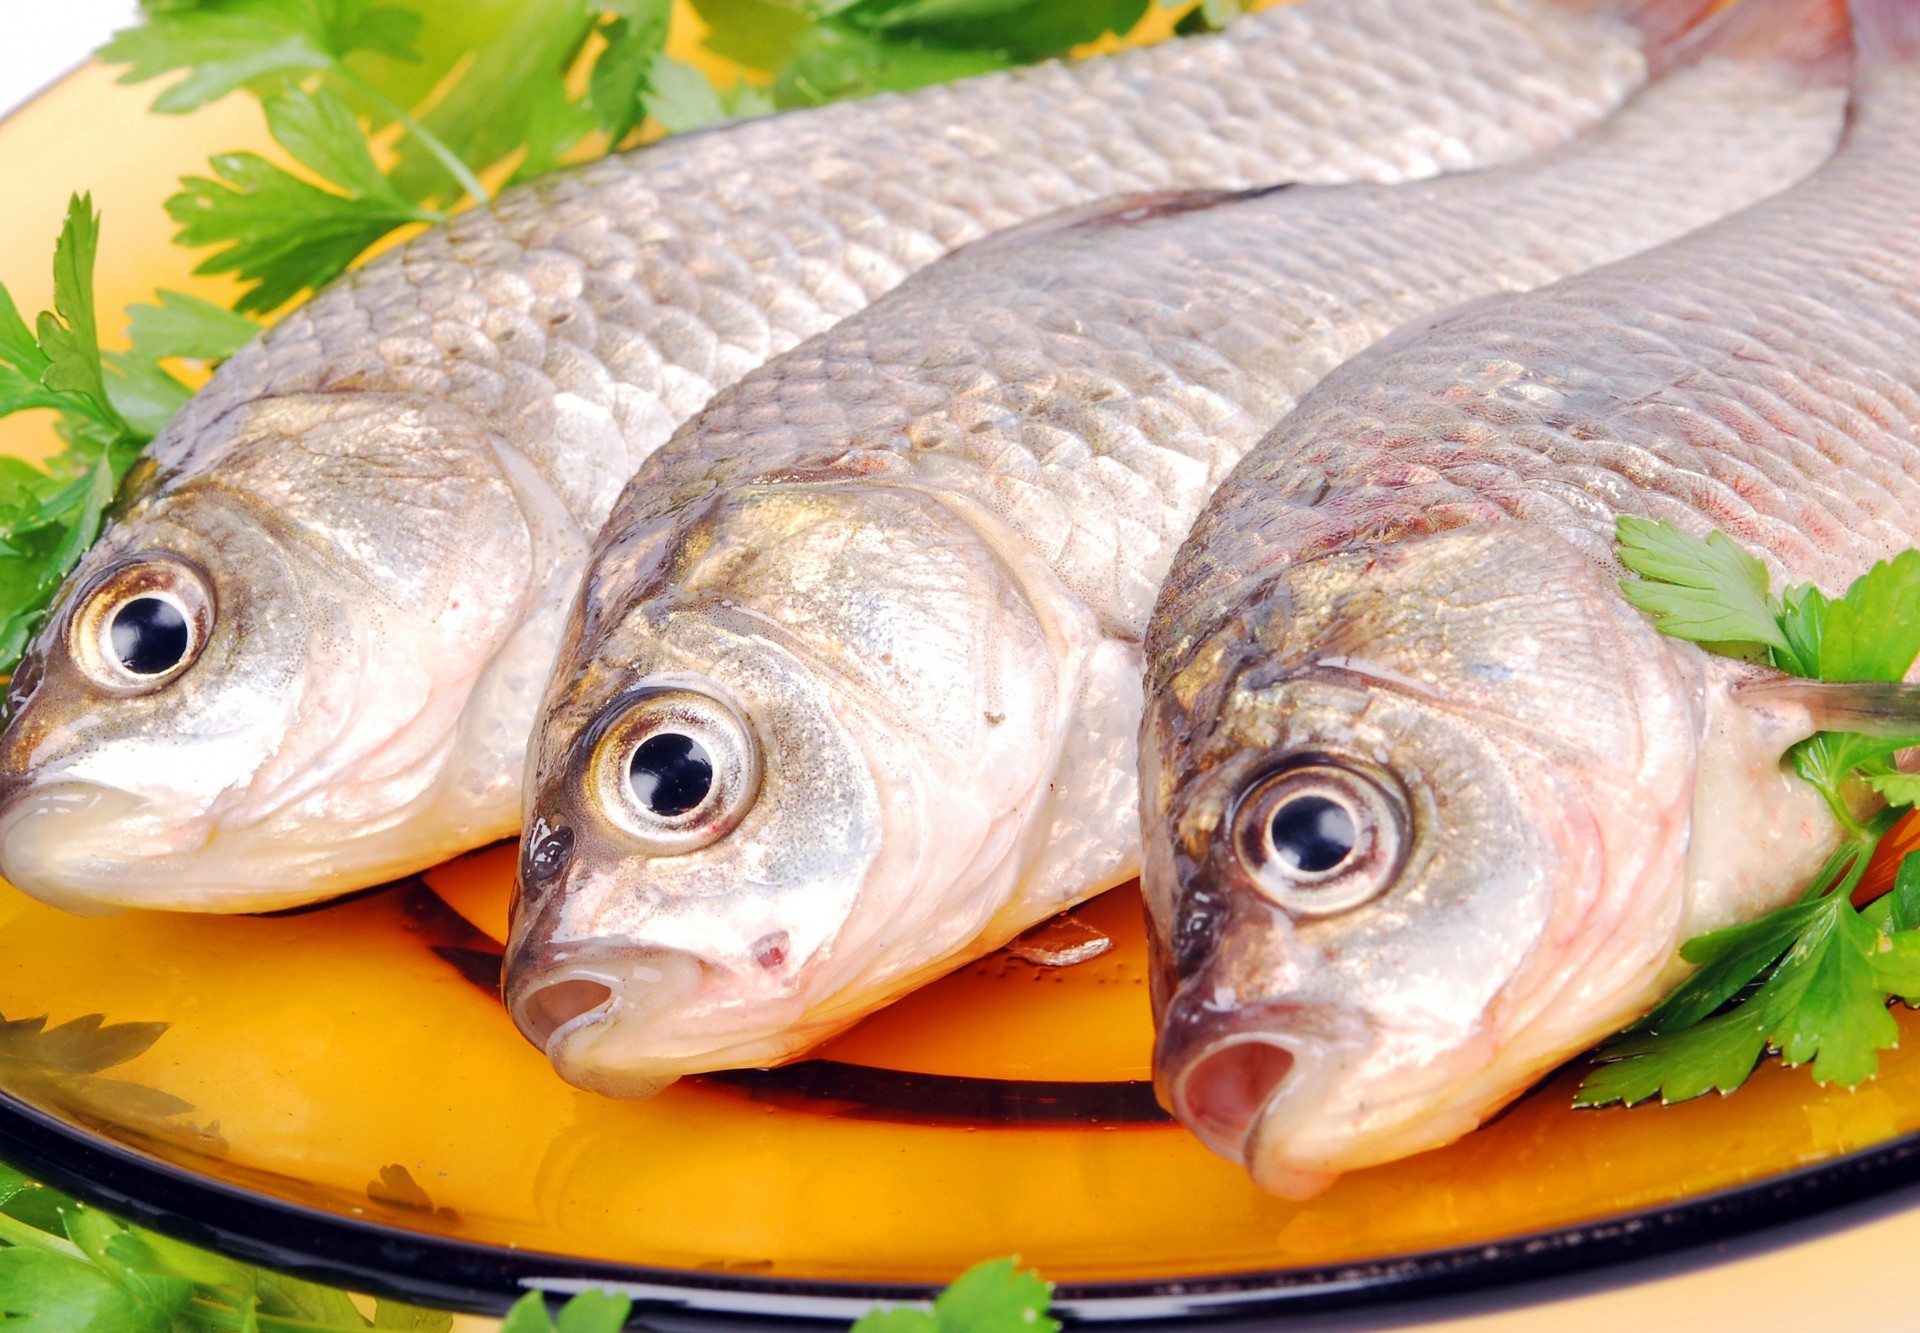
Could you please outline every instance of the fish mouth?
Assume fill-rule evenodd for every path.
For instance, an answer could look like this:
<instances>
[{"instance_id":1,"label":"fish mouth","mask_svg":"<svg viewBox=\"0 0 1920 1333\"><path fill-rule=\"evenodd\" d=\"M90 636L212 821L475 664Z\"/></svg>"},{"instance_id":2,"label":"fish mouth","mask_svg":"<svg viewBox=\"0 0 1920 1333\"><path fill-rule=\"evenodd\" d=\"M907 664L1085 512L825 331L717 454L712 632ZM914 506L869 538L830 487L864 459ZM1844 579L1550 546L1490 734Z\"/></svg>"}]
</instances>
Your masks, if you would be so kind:
<instances>
[{"instance_id":1,"label":"fish mouth","mask_svg":"<svg viewBox=\"0 0 1920 1333\"><path fill-rule=\"evenodd\" d=\"M270 911L306 904L356 886L351 883L318 892L301 859L280 857L272 844L247 832L223 831L214 815L184 812L169 801L86 780L58 777L12 785L0 798L0 877L30 897L78 915L98 915L126 909L170 910L230 914ZM338 844L321 849L335 854Z\"/></svg>"},{"instance_id":2,"label":"fish mouth","mask_svg":"<svg viewBox=\"0 0 1920 1333\"><path fill-rule=\"evenodd\" d=\"M1204 984L1177 997L1163 1026L1155 1057L1156 1078L1166 1107L1213 1152L1244 1167L1264 1189L1287 1198L1304 1199L1322 1191L1339 1173L1324 1169L1304 1143L1320 1137L1339 1072L1371 1046L1366 1019L1356 1010L1319 1002L1251 1002L1237 1009L1213 1009L1197 999L1214 988Z\"/></svg>"},{"instance_id":3,"label":"fish mouth","mask_svg":"<svg viewBox=\"0 0 1920 1333\"><path fill-rule=\"evenodd\" d=\"M1276 1100L1285 1094L1286 1086L1300 1062L1293 1047L1266 1034L1236 1034L1208 1046L1186 1064L1173 1081L1173 1112L1216 1154L1246 1164L1257 1130Z\"/></svg>"},{"instance_id":4,"label":"fish mouth","mask_svg":"<svg viewBox=\"0 0 1920 1333\"><path fill-rule=\"evenodd\" d=\"M709 1014L703 1000L712 970L702 959L683 951L639 946L610 948L601 946L584 956L555 961L541 968L510 968L521 977L508 998L508 1007L523 1036L544 1052L562 1079L610 1098L639 1099L655 1095L684 1075L754 1063L756 1041L742 1045L727 1040L740 1030L725 1031L712 1020L734 1016ZM755 1026L752 1036L760 1037L768 1028Z\"/></svg>"},{"instance_id":5,"label":"fish mouth","mask_svg":"<svg viewBox=\"0 0 1920 1333\"><path fill-rule=\"evenodd\" d=\"M144 905L138 876L129 877L129 868L150 858L107 849L126 844L151 802L130 792L83 781L62 780L25 785L9 792L0 812L0 876L28 896L74 913L91 914ZM191 848L167 848L157 854L164 855Z\"/></svg>"}]
</instances>

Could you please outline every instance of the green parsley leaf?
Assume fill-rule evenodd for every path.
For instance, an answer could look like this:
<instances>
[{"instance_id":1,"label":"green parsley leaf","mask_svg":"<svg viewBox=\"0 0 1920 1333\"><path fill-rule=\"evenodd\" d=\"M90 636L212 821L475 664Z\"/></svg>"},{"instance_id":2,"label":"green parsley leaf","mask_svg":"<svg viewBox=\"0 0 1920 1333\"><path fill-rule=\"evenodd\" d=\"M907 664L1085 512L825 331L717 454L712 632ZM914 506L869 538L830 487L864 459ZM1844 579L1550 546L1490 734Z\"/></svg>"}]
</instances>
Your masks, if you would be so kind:
<instances>
[{"instance_id":1,"label":"green parsley leaf","mask_svg":"<svg viewBox=\"0 0 1920 1333\"><path fill-rule=\"evenodd\" d=\"M12 459L0 464L0 676L11 672L62 578L97 535L104 512L148 436L126 418L119 404L137 400L118 372L110 377L100 353L91 281L99 237L99 219L86 196L73 197L55 251L55 310L40 315L35 337L4 288L0 288L0 414L36 408L54 410L68 447L44 472Z\"/></svg>"},{"instance_id":2,"label":"green parsley leaf","mask_svg":"<svg viewBox=\"0 0 1920 1333\"><path fill-rule=\"evenodd\" d=\"M1894 807L1909 807L1920 805L1920 774L1893 772L1863 775L1863 782Z\"/></svg>"},{"instance_id":3,"label":"green parsley leaf","mask_svg":"<svg viewBox=\"0 0 1920 1333\"><path fill-rule=\"evenodd\" d=\"M434 152L433 144L480 172L520 151L537 116L551 115L552 88L561 83L596 23L581 0L523 0L505 12L506 20L494 40L473 51L462 75L418 122L429 137L412 134L399 144L399 164L391 176L396 189L411 201L434 199L451 203L460 191L443 155Z\"/></svg>"},{"instance_id":4,"label":"green parsley leaf","mask_svg":"<svg viewBox=\"0 0 1920 1333\"><path fill-rule=\"evenodd\" d=\"M135 305L128 309L130 341L135 355L154 361L171 358L185 358L211 362L226 360L260 333L261 326L252 319L183 292L158 291L159 305Z\"/></svg>"},{"instance_id":5,"label":"green parsley leaf","mask_svg":"<svg viewBox=\"0 0 1920 1333\"><path fill-rule=\"evenodd\" d=\"M801 6L774 0L690 0L695 11L710 30L705 45L712 53L755 69L775 72L794 56L816 22Z\"/></svg>"},{"instance_id":6,"label":"green parsley leaf","mask_svg":"<svg viewBox=\"0 0 1920 1333\"><path fill-rule=\"evenodd\" d=\"M1713 532L1703 541L1668 523L1622 515L1617 523L1620 560L1639 578L1622 580L1621 588L1629 603L1653 616L1659 629L1670 636L1705 643L1746 643L1786 650L1788 644L1779 622L1779 607L1769 594L1769 576L1763 563L1720 531Z\"/></svg>"},{"instance_id":7,"label":"green parsley leaf","mask_svg":"<svg viewBox=\"0 0 1920 1333\"><path fill-rule=\"evenodd\" d=\"M0 1314L6 1315L9 1333L73 1333L77 1330L112 1330L116 1333L165 1333L166 1325L144 1319L132 1296L109 1276L87 1262L41 1250L15 1246L0 1251Z\"/></svg>"},{"instance_id":8,"label":"green parsley leaf","mask_svg":"<svg viewBox=\"0 0 1920 1333\"><path fill-rule=\"evenodd\" d=\"M129 65L121 82L140 82L175 70L188 69L189 75L164 91L153 103L154 110L168 114L183 114L218 99L255 80L278 73L320 71L331 63L326 53L317 49L307 36L261 16L244 12L164 11L150 14L144 23L118 32L98 54L105 62Z\"/></svg>"},{"instance_id":9,"label":"green parsley leaf","mask_svg":"<svg viewBox=\"0 0 1920 1333\"><path fill-rule=\"evenodd\" d=\"M1878 562L1836 601L1805 585L1790 590L1784 599L1787 612L1783 625L1793 646L1800 674L1823 680L1898 682L1920 655L1920 551L1907 551L1890 561Z\"/></svg>"},{"instance_id":10,"label":"green parsley leaf","mask_svg":"<svg viewBox=\"0 0 1920 1333\"><path fill-rule=\"evenodd\" d=\"M1032 1272L1019 1270L1017 1257L988 1260L966 1271L936 1298L931 1311L906 1307L876 1310L856 1321L849 1333L1058 1333L1059 1323L1047 1315L1053 1287Z\"/></svg>"},{"instance_id":11,"label":"green parsley leaf","mask_svg":"<svg viewBox=\"0 0 1920 1333\"><path fill-rule=\"evenodd\" d=\"M1811 1062L1814 1081L1854 1086L1877 1073L1877 1051L1897 1044L1898 1028L1886 1006L1887 992L1872 962L1882 936L1864 921L1845 897L1834 897L1802 933L1768 985L1780 985L1781 993L1770 1007L1777 1016L1769 1038L1789 1067Z\"/></svg>"},{"instance_id":12,"label":"green parsley leaf","mask_svg":"<svg viewBox=\"0 0 1920 1333\"><path fill-rule=\"evenodd\" d=\"M655 62L663 59L671 12L671 0L624 0L628 12L601 30L607 46L594 65L589 82L588 104L600 129L616 144L626 139L648 112L645 97ZM694 73L704 86L707 81Z\"/></svg>"},{"instance_id":13,"label":"green parsley leaf","mask_svg":"<svg viewBox=\"0 0 1920 1333\"><path fill-rule=\"evenodd\" d=\"M631 1297L599 1291L588 1291L577 1294L562 1307L556 1321L557 1333L620 1333L631 1309Z\"/></svg>"},{"instance_id":14,"label":"green parsley leaf","mask_svg":"<svg viewBox=\"0 0 1920 1333\"><path fill-rule=\"evenodd\" d=\"M1685 1028L1704 1020L1765 972L1791 948L1814 916L1822 910L1820 902L1797 904L1751 922L1696 937L1681 947L1682 959L1702 966L1639 1024L1637 1030L1658 1033Z\"/></svg>"},{"instance_id":15,"label":"green parsley leaf","mask_svg":"<svg viewBox=\"0 0 1920 1333\"><path fill-rule=\"evenodd\" d=\"M663 54L656 56L649 69L645 102L647 111L670 133L681 133L726 120L767 114L775 108L772 101L762 90L743 82L723 92L714 88L696 69Z\"/></svg>"},{"instance_id":16,"label":"green parsley leaf","mask_svg":"<svg viewBox=\"0 0 1920 1333\"><path fill-rule=\"evenodd\" d=\"M1894 753L1920 741L1920 719L1908 735L1822 732L1792 750L1796 771L1821 792L1847 836L1800 902L1747 923L1688 940L1680 955L1700 968L1627 1035L1602 1047L1576 1098L1576 1105L1633 1104L1657 1095L1667 1102L1738 1087L1770 1046L1786 1065L1810 1064L1816 1082L1854 1086L1877 1072L1878 1052L1896 1043L1899 1029L1886 1008L1889 994L1920 995L1920 858L1903 861L1891 899L1860 913L1850 900L1873 852L1904 806L1920 803L1920 777L1895 771ZM1792 674L1825 681L1898 683L1920 655L1920 551L1876 564L1836 600L1810 585L1796 585L1774 601L1764 566L1721 533L1694 539L1669 525L1624 518L1619 522L1621 560L1639 577L1621 583L1630 601L1653 615L1663 632L1703 642L1766 647L1775 665ZM1847 795L1858 783L1881 794L1891 807L1862 822L1854 815Z\"/></svg>"},{"instance_id":17,"label":"green parsley leaf","mask_svg":"<svg viewBox=\"0 0 1920 1333\"><path fill-rule=\"evenodd\" d=\"M1244 12L1239 0L1203 0L1179 20L1174 30L1177 35L1183 36L1222 31ZM1165 7L1178 8L1183 0L1161 0Z\"/></svg>"},{"instance_id":18,"label":"green parsley leaf","mask_svg":"<svg viewBox=\"0 0 1920 1333\"><path fill-rule=\"evenodd\" d=\"M520 1298L509 1310L503 1320L499 1333L555 1333L555 1324L547 1312L545 1295L533 1290Z\"/></svg>"},{"instance_id":19,"label":"green parsley leaf","mask_svg":"<svg viewBox=\"0 0 1920 1333\"><path fill-rule=\"evenodd\" d=\"M918 40L941 46L997 52L1014 61L1029 61L1059 55L1109 33L1124 33L1132 29L1148 9L1148 0L1082 0L1070 6L1050 0L886 0L863 0L841 12L845 22L869 32L903 40Z\"/></svg>"},{"instance_id":20,"label":"green parsley leaf","mask_svg":"<svg viewBox=\"0 0 1920 1333\"><path fill-rule=\"evenodd\" d=\"M1584 1077L1573 1099L1577 1108L1593 1108L1612 1104L1637 1105L1658 1096L1664 1104L1687 1100L1711 1091L1729 1093L1745 1083L1765 1049L1771 1014L1751 1003L1676 1032L1623 1039L1602 1047L1596 1058L1603 1062Z\"/></svg>"},{"instance_id":21,"label":"green parsley leaf","mask_svg":"<svg viewBox=\"0 0 1920 1333\"><path fill-rule=\"evenodd\" d=\"M1047 1315L1053 1287L1032 1272L1019 1270L1017 1257L987 1260L964 1273L934 1301L934 1313L941 1333L1055 1333L1061 1325Z\"/></svg>"},{"instance_id":22,"label":"green parsley leaf","mask_svg":"<svg viewBox=\"0 0 1920 1333\"><path fill-rule=\"evenodd\" d=\"M100 52L103 61L130 65L121 82L138 82L177 70L188 70L187 76L163 92L153 105L156 111L179 114L195 109L269 75L300 76L329 69L351 53L364 50L409 60L420 20L413 11L356 0L227 0L218 6L176 7L150 12L145 22L118 32Z\"/></svg>"},{"instance_id":23,"label":"green parsley leaf","mask_svg":"<svg viewBox=\"0 0 1920 1333\"><path fill-rule=\"evenodd\" d=\"M299 162L353 198L384 203L400 216L427 221L426 214L411 209L376 165L354 113L341 98L323 88L312 94L296 88L263 104L269 127L276 141Z\"/></svg>"},{"instance_id":24,"label":"green parsley leaf","mask_svg":"<svg viewBox=\"0 0 1920 1333\"><path fill-rule=\"evenodd\" d=\"M1900 863L1893 888L1884 900L1889 910L1887 929L1893 932L1906 932L1920 929L1920 856L1909 854Z\"/></svg>"},{"instance_id":25,"label":"green parsley leaf","mask_svg":"<svg viewBox=\"0 0 1920 1333\"><path fill-rule=\"evenodd\" d=\"M785 106L812 105L888 91L900 91L988 72L1005 66L1006 58L996 51L941 46L923 41L888 41L845 24L823 23L806 33L776 79L776 99Z\"/></svg>"},{"instance_id":26,"label":"green parsley leaf","mask_svg":"<svg viewBox=\"0 0 1920 1333\"><path fill-rule=\"evenodd\" d=\"M344 271L359 254L398 225L423 219L417 209L385 199L341 196L312 186L255 154L242 152L217 155L210 162L217 178L190 177L183 180L184 190L167 201L167 211L180 228L175 241L191 247L223 246L196 268L198 274L232 273L256 285L237 301L238 310L260 312L272 311L306 289L318 287Z\"/></svg>"},{"instance_id":27,"label":"green parsley leaf","mask_svg":"<svg viewBox=\"0 0 1920 1333\"><path fill-rule=\"evenodd\" d=\"M54 268L54 311L41 313L38 323L38 344L47 364L40 381L46 388L78 394L87 401L103 425L123 425L106 393L93 306L92 279L99 239L99 216L92 208L90 194L71 197L67 219L56 245Z\"/></svg>"}]
</instances>

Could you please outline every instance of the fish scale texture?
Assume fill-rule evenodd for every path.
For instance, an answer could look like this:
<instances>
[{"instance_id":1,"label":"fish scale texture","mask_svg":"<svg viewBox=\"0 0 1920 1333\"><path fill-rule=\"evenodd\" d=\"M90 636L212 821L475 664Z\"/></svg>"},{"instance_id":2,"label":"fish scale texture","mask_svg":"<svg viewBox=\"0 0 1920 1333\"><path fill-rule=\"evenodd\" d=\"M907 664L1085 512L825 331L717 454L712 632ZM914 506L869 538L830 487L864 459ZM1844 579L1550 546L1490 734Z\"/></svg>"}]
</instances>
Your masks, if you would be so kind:
<instances>
[{"instance_id":1,"label":"fish scale texture","mask_svg":"<svg viewBox=\"0 0 1920 1333\"><path fill-rule=\"evenodd\" d=\"M1416 340L1359 358L1330 378L1221 487L1174 563L1149 643L1155 689L1178 670L1184 653L1283 566L1335 549L1382 544L1470 524L1520 520L1548 526L1612 569L1615 515L1636 514L1671 521L1699 535L1718 526L1766 559L1776 580L1811 580L1834 593L1876 561L1920 543L1920 151L1920 73L1908 65L1871 75L1845 151L1801 186L1693 237L1447 323Z\"/></svg>"},{"instance_id":2,"label":"fish scale texture","mask_svg":"<svg viewBox=\"0 0 1920 1333\"><path fill-rule=\"evenodd\" d=\"M1201 206L1163 199L997 238L955 257L724 393L638 474L602 537L608 552L705 491L795 473L888 477L959 495L994 512L1117 637L1139 639L1172 556L1208 495L1246 451L1322 377L1403 322L1487 294L1524 290L1680 235L1800 179L1830 153L1843 94L1719 62L1669 79L1585 139L1544 160L1417 185L1284 189ZM648 595L646 582L613 558L590 577L598 596Z\"/></svg>"},{"instance_id":3,"label":"fish scale texture","mask_svg":"<svg viewBox=\"0 0 1920 1333\"><path fill-rule=\"evenodd\" d=\"M152 449L170 473L192 473L214 462L222 445L200 445L206 427L238 403L301 391L418 393L452 401L477 413L532 462L581 524L596 527L631 470L719 388L858 308L952 248L1007 225L1116 193L1197 186L1239 187L1281 180L1399 179L1523 155L1601 117L1643 77L1636 37L1623 23L1515 0L1321 0L1245 18L1232 31L1072 65L1056 63L691 135L525 185L375 260L332 286L222 368Z\"/></svg>"}]
</instances>

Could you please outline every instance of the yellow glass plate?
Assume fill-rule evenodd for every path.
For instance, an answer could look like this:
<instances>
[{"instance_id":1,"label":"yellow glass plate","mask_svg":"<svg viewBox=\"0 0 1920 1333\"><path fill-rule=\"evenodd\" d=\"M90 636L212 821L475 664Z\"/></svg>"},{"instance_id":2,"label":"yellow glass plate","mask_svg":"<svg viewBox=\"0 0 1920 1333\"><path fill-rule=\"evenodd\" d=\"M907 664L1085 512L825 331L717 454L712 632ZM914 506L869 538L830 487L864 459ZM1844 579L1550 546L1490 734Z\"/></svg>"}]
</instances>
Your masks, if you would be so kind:
<instances>
[{"instance_id":1,"label":"yellow glass plate","mask_svg":"<svg viewBox=\"0 0 1920 1333\"><path fill-rule=\"evenodd\" d=\"M1307 1204L1269 1198L1157 1111L1146 1083L1151 1036L1137 895L1122 889L1080 913L1117 941L1109 955L1068 969L1043 969L999 954L925 989L789 1069L686 1080L651 1102L618 1103L568 1087L514 1030L495 993L513 851L503 846L370 896L280 917L67 916L0 887L0 1153L119 1210L265 1263L447 1304L496 1309L521 1286L623 1281L650 1300L733 1313L856 1314L874 1294L911 1297L983 1257L1014 1252L1062 1285L1061 1306L1088 1319L1256 1304L1348 1301L1517 1278L1754 1227L1920 1178L1920 1043L1888 1053L1880 1078L1856 1092L1816 1088L1805 1072L1765 1067L1739 1095L1666 1108L1573 1112L1570 1069L1455 1146L1347 1177ZM88 67L1 125L0 271L27 310L45 305L47 261L69 189L91 189L105 214L98 303L114 312L164 286L224 297L223 284L190 277L191 256L172 246L160 202L213 151L268 147L255 107L236 97L186 120L148 115L149 89L123 89ZM48 447L47 422L18 418L0 427L0 449L32 455Z\"/></svg>"}]
</instances>

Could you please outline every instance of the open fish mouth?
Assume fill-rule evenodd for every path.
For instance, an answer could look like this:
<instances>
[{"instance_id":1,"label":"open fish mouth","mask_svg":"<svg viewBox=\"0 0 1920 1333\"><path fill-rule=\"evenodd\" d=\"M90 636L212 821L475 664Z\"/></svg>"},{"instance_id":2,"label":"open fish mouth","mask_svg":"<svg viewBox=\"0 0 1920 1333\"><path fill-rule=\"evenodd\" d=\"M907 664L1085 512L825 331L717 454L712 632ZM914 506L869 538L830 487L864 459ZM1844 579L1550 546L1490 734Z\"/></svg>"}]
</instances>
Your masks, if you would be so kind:
<instances>
[{"instance_id":1,"label":"open fish mouth","mask_svg":"<svg viewBox=\"0 0 1920 1333\"><path fill-rule=\"evenodd\" d=\"M604 1095L626 1098L650 1097L683 1076L717 1069L776 1063L792 1055L793 1002L724 1003L710 964L689 953L671 949L597 946L579 956L524 973L507 1001L516 1025L570 1083Z\"/></svg>"},{"instance_id":2,"label":"open fish mouth","mask_svg":"<svg viewBox=\"0 0 1920 1333\"><path fill-rule=\"evenodd\" d=\"M1296 1083L1294 1076L1302 1063L1293 1045L1265 1033L1238 1034L1214 1043L1188 1062L1175 1078L1172 1096L1176 1116L1220 1156L1247 1163L1259 1128L1277 1103ZM1311 1070L1301 1070L1310 1080Z\"/></svg>"},{"instance_id":3,"label":"open fish mouth","mask_svg":"<svg viewBox=\"0 0 1920 1333\"><path fill-rule=\"evenodd\" d=\"M1359 1009L1320 1001L1270 1001L1232 1009L1211 1007L1202 997L1214 993L1211 983L1200 989L1186 988L1175 1000L1157 1046L1155 1064L1162 1098L1169 1110L1213 1152L1248 1169L1270 1191L1298 1199L1321 1191L1335 1176L1319 1168L1319 1144L1296 1143L1302 1130L1317 1126L1336 1097L1339 1072L1365 1056L1375 1043L1369 1024Z\"/></svg>"}]
</instances>

